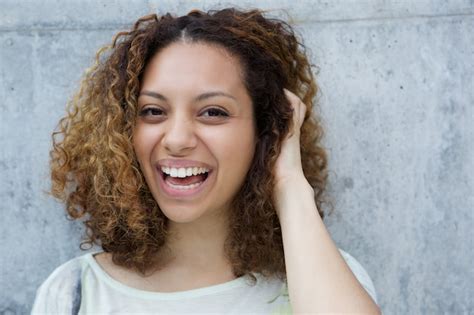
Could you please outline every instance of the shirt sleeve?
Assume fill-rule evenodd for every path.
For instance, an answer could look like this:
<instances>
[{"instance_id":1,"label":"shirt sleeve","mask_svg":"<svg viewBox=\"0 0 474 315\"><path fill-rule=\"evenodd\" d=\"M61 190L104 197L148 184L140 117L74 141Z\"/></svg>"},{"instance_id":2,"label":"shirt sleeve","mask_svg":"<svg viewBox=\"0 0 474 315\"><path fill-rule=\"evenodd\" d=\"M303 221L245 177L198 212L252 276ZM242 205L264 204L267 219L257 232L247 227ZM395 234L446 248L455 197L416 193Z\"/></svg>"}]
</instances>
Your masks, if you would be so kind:
<instances>
[{"instance_id":1,"label":"shirt sleeve","mask_svg":"<svg viewBox=\"0 0 474 315\"><path fill-rule=\"evenodd\" d=\"M374 285L370 277L367 272L359 262L352 256L343 250L339 249L340 252L343 257L353 273L360 283L371 297L376 304L378 305L377 297Z\"/></svg>"},{"instance_id":2,"label":"shirt sleeve","mask_svg":"<svg viewBox=\"0 0 474 315\"><path fill-rule=\"evenodd\" d=\"M81 266L79 261L77 258L71 260L55 269L51 275L40 285L36 292L36 296L34 302L31 313L32 315L47 314L77 314L80 305L81 289L80 281L81 277Z\"/></svg>"}]
</instances>

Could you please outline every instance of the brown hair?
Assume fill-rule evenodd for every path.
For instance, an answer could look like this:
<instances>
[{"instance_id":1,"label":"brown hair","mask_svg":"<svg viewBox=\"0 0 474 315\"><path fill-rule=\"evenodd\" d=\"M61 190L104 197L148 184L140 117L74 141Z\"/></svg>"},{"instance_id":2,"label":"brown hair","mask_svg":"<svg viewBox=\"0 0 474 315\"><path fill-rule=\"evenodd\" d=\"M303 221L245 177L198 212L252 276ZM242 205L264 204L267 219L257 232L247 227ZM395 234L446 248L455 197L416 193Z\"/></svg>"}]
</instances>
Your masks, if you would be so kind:
<instances>
[{"instance_id":1,"label":"brown hair","mask_svg":"<svg viewBox=\"0 0 474 315\"><path fill-rule=\"evenodd\" d=\"M140 18L130 31L118 33L110 46L103 47L96 55L96 63L87 71L78 91L68 105L67 114L59 123L58 130L53 133L53 146L51 153L52 194L65 202L68 215L74 219L85 217L86 235L81 245L99 244L105 252L111 252L114 263L144 274L160 264L155 256L165 243L167 234L167 220L149 191L137 161L132 144L133 130L137 114L137 101L141 77L151 57L171 43L182 40L220 45L239 58L244 71L244 83L252 99L258 138L256 151L247 178L233 201L229 233L225 248L226 254L232 263L235 276L249 275L253 280L252 272L258 272L266 276L286 277L281 229L272 200L274 178L272 173L283 140L291 128L291 108L283 92L284 87L299 96L306 105L307 111L301 131L301 155L304 174L315 191L315 201L321 216L323 203L331 205L325 193L327 177L327 154L320 144L323 132L319 119L312 114L317 109L313 101L317 93L317 88L304 46L288 23L275 18L266 18L260 10L241 11L233 8L205 12L194 10L181 17L151 15Z\"/></svg>"}]
</instances>

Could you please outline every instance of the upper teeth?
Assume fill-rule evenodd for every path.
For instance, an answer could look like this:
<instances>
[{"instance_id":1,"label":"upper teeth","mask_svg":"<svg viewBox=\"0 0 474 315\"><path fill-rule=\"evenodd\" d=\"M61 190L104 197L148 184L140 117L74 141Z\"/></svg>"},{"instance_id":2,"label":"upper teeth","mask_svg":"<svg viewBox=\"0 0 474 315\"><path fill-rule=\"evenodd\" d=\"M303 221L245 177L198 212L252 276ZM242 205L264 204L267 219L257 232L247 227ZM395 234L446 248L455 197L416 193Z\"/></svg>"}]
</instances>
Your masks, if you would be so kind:
<instances>
[{"instance_id":1,"label":"upper teeth","mask_svg":"<svg viewBox=\"0 0 474 315\"><path fill-rule=\"evenodd\" d=\"M178 177L183 178L187 176L195 175L209 172L209 169L205 168L197 167L179 168L175 168L163 166L162 165L161 169L164 173L169 175L172 177Z\"/></svg>"}]
</instances>

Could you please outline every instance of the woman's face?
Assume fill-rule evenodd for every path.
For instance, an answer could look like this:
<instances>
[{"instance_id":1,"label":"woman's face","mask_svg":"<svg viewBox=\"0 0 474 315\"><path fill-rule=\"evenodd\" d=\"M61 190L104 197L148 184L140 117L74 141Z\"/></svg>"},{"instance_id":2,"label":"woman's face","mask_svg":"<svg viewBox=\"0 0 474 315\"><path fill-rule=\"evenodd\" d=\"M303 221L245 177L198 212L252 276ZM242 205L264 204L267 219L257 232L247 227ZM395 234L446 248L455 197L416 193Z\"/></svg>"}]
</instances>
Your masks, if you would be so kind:
<instances>
[{"instance_id":1,"label":"woman's face","mask_svg":"<svg viewBox=\"0 0 474 315\"><path fill-rule=\"evenodd\" d=\"M186 43L178 42L170 45L157 53L149 62L144 73L138 101L139 113L133 139L134 148L142 171L153 196L165 215L171 220L177 222L190 222L209 215L225 213L244 181L254 155L256 140L251 99L242 80L242 70L239 62L222 48L200 43ZM207 170L207 174L195 174Z\"/></svg>"}]
</instances>

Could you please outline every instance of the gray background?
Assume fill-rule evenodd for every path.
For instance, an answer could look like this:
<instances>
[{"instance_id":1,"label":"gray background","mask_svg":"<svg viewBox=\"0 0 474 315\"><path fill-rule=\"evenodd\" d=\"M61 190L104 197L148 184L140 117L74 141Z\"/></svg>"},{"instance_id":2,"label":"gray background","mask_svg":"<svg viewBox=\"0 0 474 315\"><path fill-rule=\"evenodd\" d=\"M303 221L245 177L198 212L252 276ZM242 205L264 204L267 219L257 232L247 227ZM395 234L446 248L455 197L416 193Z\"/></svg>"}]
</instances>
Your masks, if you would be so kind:
<instances>
[{"instance_id":1,"label":"gray background","mask_svg":"<svg viewBox=\"0 0 474 315\"><path fill-rule=\"evenodd\" d=\"M338 1L241 1L239 7L287 9L309 48L312 61L321 68L317 77L322 90L320 99L327 132L325 142L330 154L331 190L336 201L335 212L326 221L336 243L359 260L372 276L384 314L474 314L473 235L473 130L473 113L474 1L408 1ZM82 226L66 220L62 206L43 193L49 188L48 161L51 133L64 111L64 104L77 86L83 70L91 64L96 50L110 41L113 34L131 25L138 17L151 12L164 13L168 11L183 14L193 8L223 7L232 3L212 1L36 1L0 0L0 207L1 215L0 228L1 256L0 314L25 314L30 311L37 287L58 265L82 253L78 248Z\"/></svg>"}]
</instances>

